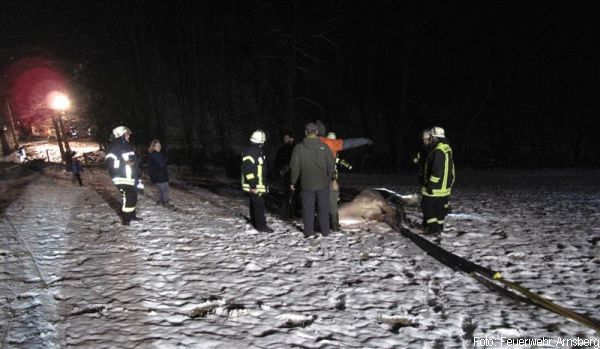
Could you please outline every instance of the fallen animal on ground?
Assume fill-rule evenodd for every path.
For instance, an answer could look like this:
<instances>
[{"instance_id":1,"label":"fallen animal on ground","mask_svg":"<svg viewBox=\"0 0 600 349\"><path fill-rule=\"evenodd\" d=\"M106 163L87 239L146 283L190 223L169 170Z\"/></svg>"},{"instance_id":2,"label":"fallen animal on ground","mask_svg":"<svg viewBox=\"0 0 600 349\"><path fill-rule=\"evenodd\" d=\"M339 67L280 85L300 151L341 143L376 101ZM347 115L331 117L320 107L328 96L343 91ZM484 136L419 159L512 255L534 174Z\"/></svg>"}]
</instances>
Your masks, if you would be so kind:
<instances>
[{"instance_id":1,"label":"fallen animal on ground","mask_svg":"<svg viewBox=\"0 0 600 349\"><path fill-rule=\"evenodd\" d=\"M341 223L351 224L367 220L373 220L387 223L394 226L397 226L404 222L405 216L404 210L401 204L388 202L380 192L370 189L365 189L358 194L351 202L343 204L338 211Z\"/></svg>"}]
</instances>

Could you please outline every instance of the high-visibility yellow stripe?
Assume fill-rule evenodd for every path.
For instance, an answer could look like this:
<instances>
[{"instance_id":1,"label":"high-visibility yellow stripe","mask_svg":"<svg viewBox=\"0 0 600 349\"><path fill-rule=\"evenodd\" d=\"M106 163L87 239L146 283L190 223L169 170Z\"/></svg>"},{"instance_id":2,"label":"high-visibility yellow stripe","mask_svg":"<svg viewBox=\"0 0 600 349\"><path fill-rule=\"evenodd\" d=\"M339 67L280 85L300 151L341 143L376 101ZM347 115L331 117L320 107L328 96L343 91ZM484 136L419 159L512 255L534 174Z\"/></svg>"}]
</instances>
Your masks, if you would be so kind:
<instances>
[{"instance_id":1,"label":"high-visibility yellow stripe","mask_svg":"<svg viewBox=\"0 0 600 349\"><path fill-rule=\"evenodd\" d=\"M431 176L430 175L429 181L433 183L438 183L440 179L439 177Z\"/></svg>"},{"instance_id":2,"label":"high-visibility yellow stripe","mask_svg":"<svg viewBox=\"0 0 600 349\"><path fill-rule=\"evenodd\" d=\"M118 168L120 167L120 163L116 155L111 153L110 153L106 155L105 160L109 159L113 159L113 168Z\"/></svg>"},{"instance_id":3,"label":"high-visibility yellow stripe","mask_svg":"<svg viewBox=\"0 0 600 349\"><path fill-rule=\"evenodd\" d=\"M258 158L257 175L258 180L257 189L259 185L262 188L264 188L263 173L263 165L264 161L263 157L260 157Z\"/></svg>"},{"instance_id":4,"label":"high-visibility yellow stripe","mask_svg":"<svg viewBox=\"0 0 600 349\"><path fill-rule=\"evenodd\" d=\"M431 193L429 193L425 187L421 187L421 194L425 196L432 197L441 197L448 196L452 193L450 188L442 189L433 189Z\"/></svg>"},{"instance_id":5,"label":"high-visibility yellow stripe","mask_svg":"<svg viewBox=\"0 0 600 349\"><path fill-rule=\"evenodd\" d=\"M129 161L130 157L134 157L135 156L135 152L131 151L129 152L123 153L122 156L124 160L125 158L125 161Z\"/></svg>"},{"instance_id":6,"label":"high-visibility yellow stripe","mask_svg":"<svg viewBox=\"0 0 600 349\"><path fill-rule=\"evenodd\" d=\"M436 218L431 218L427 220L426 221L427 224L436 223L438 222L438 219Z\"/></svg>"},{"instance_id":7,"label":"high-visibility yellow stripe","mask_svg":"<svg viewBox=\"0 0 600 349\"><path fill-rule=\"evenodd\" d=\"M250 191L250 185L246 182L256 178L257 180L256 190L258 193L262 193L266 192L266 186L264 185L263 172L264 157L259 157L255 160L253 157L248 155L248 156L243 157L242 161L249 161L253 164L258 163L256 167L256 173L242 174L242 187L244 191Z\"/></svg>"},{"instance_id":8,"label":"high-visibility yellow stripe","mask_svg":"<svg viewBox=\"0 0 600 349\"><path fill-rule=\"evenodd\" d=\"M131 178L116 177L112 179L113 183L116 185L124 184L125 185L133 185L135 184L135 180Z\"/></svg>"},{"instance_id":9,"label":"high-visibility yellow stripe","mask_svg":"<svg viewBox=\"0 0 600 349\"><path fill-rule=\"evenodd\" d=\"M125 168L126 177L128 178L132 178L132 167L130 165L126 165Z\"/></svg>"},{"instance_id":10,"label":"high-visibility yellow stripe","mask_svg":"<svg viewBox=\"0 0 600 349\"><path fill-rule=\"evenodd\" d=\"M266 186L262 185L257 185L256 190L259 193L265 193L266 191ZM242 185L243 190L247 192L251 191L249 190L251 189L249 184L246 183Z\"/></svg>"},{"instance_id":11,"label":"high-visibility yellow stripe","mask_svg":"<svg viewBox=\"0 0 600 349\"><path fill-rule=\"evenodd\" d=\"M448 152L444 152L445 159L444 168L444 175L442 185L442 189L448 188L447 187L448 178L449 172L449 156Z\"/></svg>"}]
</instances>

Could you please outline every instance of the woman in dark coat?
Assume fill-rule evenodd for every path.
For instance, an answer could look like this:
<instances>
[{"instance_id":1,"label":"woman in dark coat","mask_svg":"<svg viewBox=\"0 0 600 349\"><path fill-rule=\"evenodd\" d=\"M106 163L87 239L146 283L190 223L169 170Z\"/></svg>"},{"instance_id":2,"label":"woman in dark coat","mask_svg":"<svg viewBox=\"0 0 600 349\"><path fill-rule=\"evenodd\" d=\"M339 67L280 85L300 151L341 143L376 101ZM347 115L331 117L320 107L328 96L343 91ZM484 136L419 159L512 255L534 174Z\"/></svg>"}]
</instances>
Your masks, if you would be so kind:
<instances>
[{"instance_id":1,"label":"woman in dark coat","mask_svg":"<svg viewBox=\"0 0 600 349\"><path fill-rule=\"evenodd\" d=\"M171 206L169 195L169 177L168 173L167 162L161 151L161 144L158 139L154 139L151 143L149 149L148 164L149 176L152 182L158 186L158 197L157 204L165 206Z\"/></svg>"}]
</instances>

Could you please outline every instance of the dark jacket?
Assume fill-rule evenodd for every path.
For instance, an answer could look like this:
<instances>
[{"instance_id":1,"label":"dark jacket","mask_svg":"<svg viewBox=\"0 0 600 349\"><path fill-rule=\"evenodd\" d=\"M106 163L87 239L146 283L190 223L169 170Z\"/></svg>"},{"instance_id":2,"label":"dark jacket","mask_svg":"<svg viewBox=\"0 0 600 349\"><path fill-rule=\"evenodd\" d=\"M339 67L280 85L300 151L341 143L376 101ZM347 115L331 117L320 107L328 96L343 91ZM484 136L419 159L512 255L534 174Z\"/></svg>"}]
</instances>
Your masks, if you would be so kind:
<instances>
[{"instance_id":1,"label":"dark jacket","mask_svg":"<svg viewBox=\"0 0 600 349\"><path fill-rule=\"evenodd\" d=\"M289 167L291 156L293 150L295 145L289 143L285 143L279 147L276 153L274 166L276 170L280 172L286 172Z\"/></svg>"},{"instance_id":2,"label":"dark jacket","mask_svg":"<svg viewBox=\"0 0 600 349\"><path fill-rule=\"evenodd\" d=\"M167 162L163 154L159 152L153 151L148 156L148 173L150 178L153 183L163 183L169 181Z\"/></svg>"},{"instance_id":3,"label":"dark jacket","mask_svg":"<svg viewBox=\"0 0 600 349\"><path fill-rule=\"evenodd\" d=\"M242 151L241 179L242 189L247 192L251 189L256 189L258 193L264 193L268 190L265 183L266 173L266 159L263 153L262 146L258 144L251 143Z\"/></svg>"},{"instance_id":4,"label":"dark jacket","mask_svg":"<svg viewBox=\"0 0 600 349\"><path fill-rule=\"evenodd\" d=\"M421 189L421 193L425 196L438 197L450 196L452 187L455 179L455 173L452 150L449 144L444 140L440 141L434 145L433 149L429 152L425 161L423 172L423 181L424 183Z\"/></svg>"},{"instance_id":5,"label":"dark jacket","mask_svg":"<svg viewBox=\"0 0 600 349\"><path fill-rule=\"evenodd\" d=\"M132 145L123 138L125 137L119 137L110 144L107 148L107 153L105 158L105 162L112 180L115 185L125 185L136 186L140 176L138 158Z\"/></svg>"},{"instance_id":6,"label":"dark jacket","mask_svg":"<svg viewBox=\"0 0 600 349\"><path fill-rule=\"evenodd\" d=\"M291 183L295 184L299 177L300 179L303 190L320 190L328 187L335 174L335 164L333 156L327 145L323 144L316 136L308 136L294 148L290 164L291 170Z\"/></svg>"},{"instance_id":7,"label":"dark jacket","mask_svg":"<svg viewBox=\"0 0 600 349\"><path fill-rule=\"evenodd\" d=\"M72 173L77 174L83 172L83 167L82 169L81 162L78 160L73 160L72 163Z\"/></svg>"}]
</instances>

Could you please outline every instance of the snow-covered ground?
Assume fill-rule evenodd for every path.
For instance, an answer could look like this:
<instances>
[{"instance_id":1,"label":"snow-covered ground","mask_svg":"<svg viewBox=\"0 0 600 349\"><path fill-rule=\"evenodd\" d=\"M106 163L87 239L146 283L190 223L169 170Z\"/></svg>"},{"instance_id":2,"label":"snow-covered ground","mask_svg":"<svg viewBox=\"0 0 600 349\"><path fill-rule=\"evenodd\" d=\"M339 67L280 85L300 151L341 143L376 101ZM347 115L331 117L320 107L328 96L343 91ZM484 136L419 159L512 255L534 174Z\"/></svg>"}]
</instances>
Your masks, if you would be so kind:
<instances>
[{"instance_id":1,"label":"snow-covered ground","mask_svg":"<svg viewBox=\"0 0 600 349\"><path fill-rule=\"evenodd\" d=\"M72 184L68 175L58 167L48 167L43 174L4 167L0 173L0 258L3 268L0 292L4 304L0 311L0 342L3 348L242 348L433 348L474 347L474 337L490 338L500 348L499 338L591 339L591 348L600 346L598 334L593 330L542 309L495 294L469 276L442 265L392 229L381 223L364 224L321 239L304 239L299 222L287 223L270 214L267 219L274 233L257 233L246 221L247 209L243 193L232 190L221 196L201 188L185 187L171 188L176 211L154 205L155 188L149 184L138 205L142 221L123 228L117 218L118 195L101 167L83 173L84 188ZM568 308L598 318L600 313L600 213L599 170L525 171L463 171L457 172L459 183L453 195L453 210L440 246L463 257L501 272L506 277ZM346 188L385 187L408 195L415 190L412 176L343 175ZM417 223L421 218L416 206L406 206L408 218Z\"/></svg>"}]
</instances>

